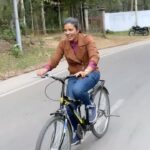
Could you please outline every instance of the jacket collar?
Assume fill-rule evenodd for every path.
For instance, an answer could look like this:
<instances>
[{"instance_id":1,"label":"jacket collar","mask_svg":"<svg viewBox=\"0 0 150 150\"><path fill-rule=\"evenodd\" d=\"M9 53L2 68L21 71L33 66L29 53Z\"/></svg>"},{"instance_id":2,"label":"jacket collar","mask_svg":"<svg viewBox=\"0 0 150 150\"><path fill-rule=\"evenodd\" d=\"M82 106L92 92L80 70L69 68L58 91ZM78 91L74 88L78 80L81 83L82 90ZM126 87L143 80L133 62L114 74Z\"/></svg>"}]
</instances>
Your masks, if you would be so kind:
<instances>
[{"instance_id":1,"label":"jacket collar","mask_svg":"<svg viewBox=\"0 0 150 150\"><path fill-rule=\"evenodd\" d=\"M78 46L82 46L86 45L85 38L86 34L80 33L79 33L77 38L78 44ZM67 42L69 43L71 42L67 40L67 39L66 37Z\"/></svg>"},{"instance_id":2,"label":"jacket collar","mask_svg":"<svg viewBox=\"0 0 150 150\"><path fill-rule=\"evenodd\" d=\"M78 46L82 46L86 45L85 40L85 36L87 35L80 33L78 35Z\"/></svg>"}]
</instances>

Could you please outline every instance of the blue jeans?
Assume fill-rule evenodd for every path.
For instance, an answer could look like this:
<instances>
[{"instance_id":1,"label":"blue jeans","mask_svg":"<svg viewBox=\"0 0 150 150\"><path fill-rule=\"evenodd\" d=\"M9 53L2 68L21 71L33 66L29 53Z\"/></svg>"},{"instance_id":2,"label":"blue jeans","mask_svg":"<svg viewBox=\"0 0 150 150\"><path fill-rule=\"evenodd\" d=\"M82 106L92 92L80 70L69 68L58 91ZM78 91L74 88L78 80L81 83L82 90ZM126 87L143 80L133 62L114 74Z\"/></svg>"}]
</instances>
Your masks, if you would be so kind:
<instances>
[{"instance_id":1,"label":"blue jeans","mask_svg":"<svg viewBox=\"0 0 150 150\"><path fill-rule=\"evenodd\" d=\"M78 78L74 77L69 79L68 81L67 90L67 96L71 98L71 99L78 100L82 101L82 102L85 106L90 105L91 105L91 101L89 96L88 91L94 87L96 85L100 78L100 72L98 71L94 71L92 72L86 77L82 78ZM77 128L77 124L76 120L72 117L72 114L68 107L67 106L67 111L70 119L74 128L75 131ZM73 106L75 110L78 107L74 106Z\"/></svg>"}]
</instances>

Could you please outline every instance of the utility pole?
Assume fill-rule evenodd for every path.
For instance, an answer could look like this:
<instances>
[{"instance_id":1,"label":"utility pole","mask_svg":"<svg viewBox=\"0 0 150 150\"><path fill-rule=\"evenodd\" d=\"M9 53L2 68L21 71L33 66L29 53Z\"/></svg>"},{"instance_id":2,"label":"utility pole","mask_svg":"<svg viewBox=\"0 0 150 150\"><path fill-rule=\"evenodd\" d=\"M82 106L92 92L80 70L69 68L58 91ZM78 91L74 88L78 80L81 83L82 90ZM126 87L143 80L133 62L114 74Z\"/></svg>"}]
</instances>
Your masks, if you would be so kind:
<instances>
[{"instance_id":1,"label":"utility pole","mask_svg":"<svg viewBox=\"0 0 150 150\"><path fill-rule=\"evenodd\" d=\"M105 8L103 7L100 8L102 20L102 29L103 37L106 38L105 25Z\"/></svg>"},{"instance_id":2,"label":"utility pole","mask_svg":"<svg viewBox=\"0 0 150 150\"><path fill-rule=\"evenodd\" d=\"M89 30L89 22L88 13L88 9L89 9L87 5L84 6L84 7L85 21L85 29L87 33Z\"/></svg>"},{"instance_id":3,"label":"utility pole","mask_svg":"<svg viewBox=\"0 0 150 150\"><path fill-rule=\"evenodd\" d=\"M14 14L15 23L16 31L16 36L17 44L18 44L21 51L22 53L22 45L21 38L20 27L18 18L18 14L17 1L15 0L13 0Z\"/></svg>"},{"instance_id":4,"label":"utility pole","mask_svg":"<svg viewBox=\"0 0 150 150\"><path fill-rule=\"evenodd\" d=\"M138 21L137 12L138 11L137 4L137 0L135 0L135 25L137 26L138 25Z\"/></svg>"}]
</instances>

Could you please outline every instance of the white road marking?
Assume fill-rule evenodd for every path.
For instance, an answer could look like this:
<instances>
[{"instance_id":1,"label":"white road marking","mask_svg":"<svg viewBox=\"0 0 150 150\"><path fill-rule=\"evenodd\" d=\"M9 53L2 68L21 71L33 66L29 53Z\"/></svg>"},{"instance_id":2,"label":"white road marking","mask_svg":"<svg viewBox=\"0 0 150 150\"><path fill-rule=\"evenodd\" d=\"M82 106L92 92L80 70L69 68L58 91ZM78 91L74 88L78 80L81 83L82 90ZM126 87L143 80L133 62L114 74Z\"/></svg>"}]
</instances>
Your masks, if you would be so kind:
<instances>
[{"instance_id":1,"label":"white road marking","mask_svg":"<svg viewBox=\"0 0 150 150\"><path fill-rule=\"evenodd\" d=\"M126 99L120 99L112 106L111 107L111 114L117 110L117 109L121 107L122 104L123 106L123 104L125 100Z\"/></svg>"},{"instance_id":2,"label":"white road marking","mask_svg":"<svg viewBox=\"0 0 150 150\"><path fill-rule=\"evenodd\" d=\"M44 80L50 79L48 78L41 79L43 78L36 76L32 78L39 78L40 80L33 81L33 82L25 85L17 88L9 91L3 94L0 94L0 98L8 95L14 93L18 91L29 87L39 83L43 81ZM55 75L59 75L59 74L67 72L65 70L61 70L63 71L59 71L58 73L52 74Z\"/></svg>"}]
</instances>

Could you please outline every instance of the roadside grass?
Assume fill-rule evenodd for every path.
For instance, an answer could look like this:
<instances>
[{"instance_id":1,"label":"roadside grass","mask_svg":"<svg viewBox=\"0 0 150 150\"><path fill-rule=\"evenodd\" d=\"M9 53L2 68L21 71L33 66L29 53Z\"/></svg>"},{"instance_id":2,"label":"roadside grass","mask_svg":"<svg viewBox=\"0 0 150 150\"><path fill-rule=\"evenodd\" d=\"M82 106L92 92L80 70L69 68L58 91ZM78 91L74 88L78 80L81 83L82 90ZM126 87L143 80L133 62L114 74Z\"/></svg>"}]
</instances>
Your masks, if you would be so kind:
<instances>
[{"instance_id":1,"label":"roadside grass","mask_svg":"<svg viewBox=\"0 0 150 150\"><path fill-rule=\"evenodd\" d=\"M108 30L105 32L105 34L106 38L110 36L128 36L128 31L124 31L116 32ZM92 33L92 35L104 37L104 33L96 32L94 33Z\"/></svg>"},{"instance_id":2,"label":"roadside grass","mask_svg":"<svg viewBox=\"0 0 150 150\"><path fill-rule=\"evenodd\" d=\"M17 58L12 55L10 51L8 51L4 53L0 53L0 79L6 79L6 78L21 74L23 72L28 72L37 69L43 65L49 58L52 53L53 53L54 49L46 48L48 49L42 48L32 48L32 49L24 51L23 55L21 55L18 57Z\"/></svg>"}]
</instances>

